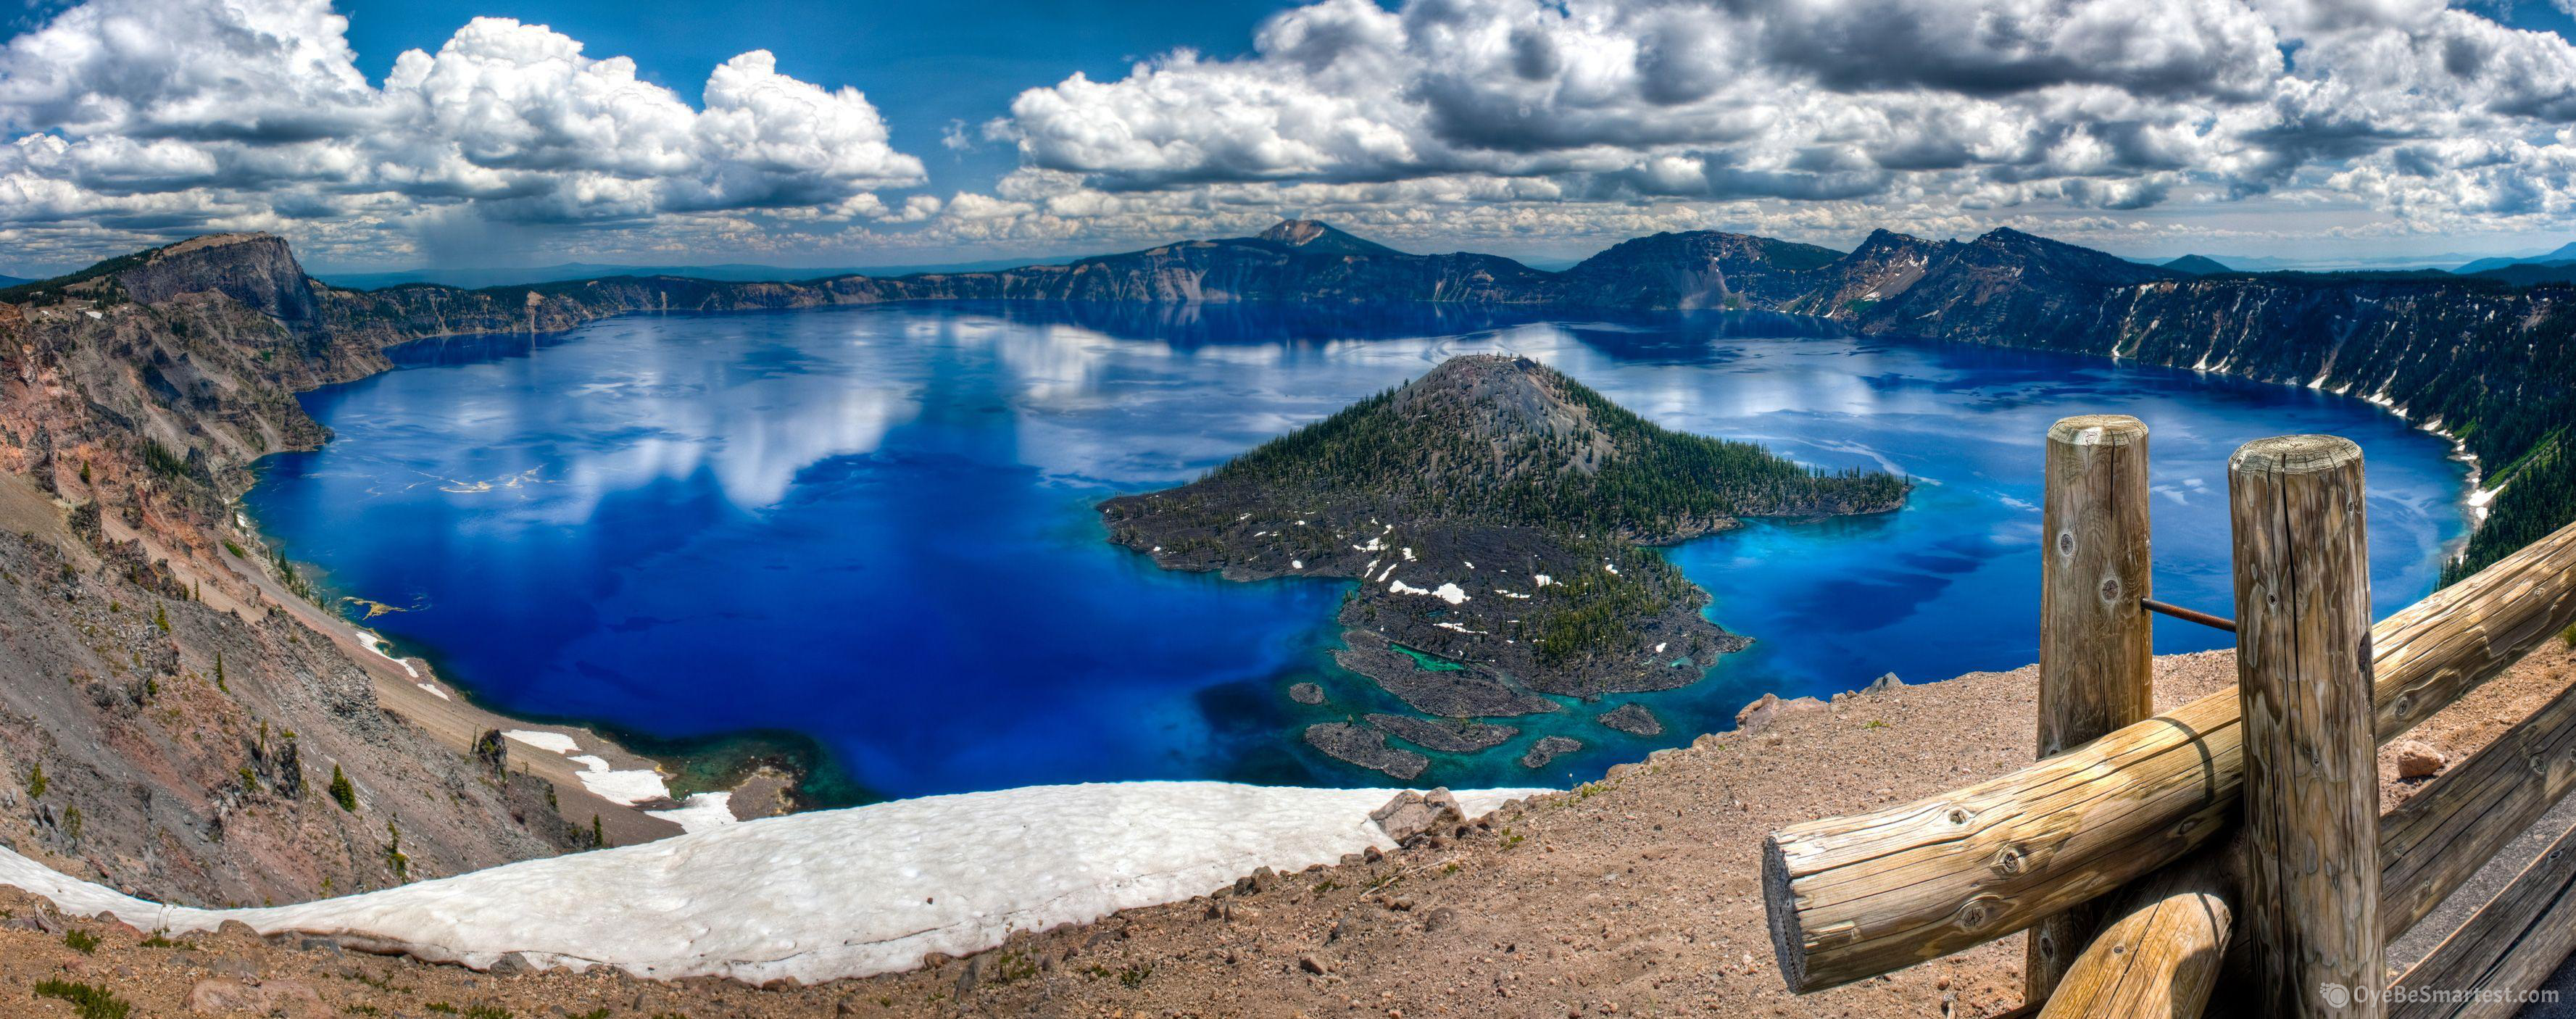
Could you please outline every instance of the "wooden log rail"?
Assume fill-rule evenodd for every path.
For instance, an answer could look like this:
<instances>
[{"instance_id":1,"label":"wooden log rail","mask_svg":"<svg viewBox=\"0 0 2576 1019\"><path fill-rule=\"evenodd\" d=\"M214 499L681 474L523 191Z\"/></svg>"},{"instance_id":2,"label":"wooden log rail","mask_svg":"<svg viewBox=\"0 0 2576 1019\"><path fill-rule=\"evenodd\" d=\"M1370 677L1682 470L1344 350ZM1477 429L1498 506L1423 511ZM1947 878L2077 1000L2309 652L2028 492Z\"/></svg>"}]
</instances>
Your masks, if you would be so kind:
<instances>
[{"instance_id":1,"label":"wooden log rail","mask_svg":"<svg viewBox=\"0 0 2576 1019\"><path fill-rule=\"evenodd\" d=\"M1991 941L2113 892L2185 856L2237 820L2244 775L2240 692L2231 688L2134 724L2017 772L1914 803L1787 827L1765 841L1763 866L1767 904L1782 976L1801 994L1875 976ZM2371 732L2378 743L2393 739L2488 680L2576 621L2576 525L2569 526L2370 628ZM2382 823L2380 925L2417 919L2515 832L2504 820L2545 810L2569 784L2566 761L2550 756L2543 765L2492 747L2447 777L2439 799L2431 786ZM2552 746L2576 721L2576 705L2557 704L2516 729L2522 746ZM2538 784L2516 779L2515 769L2544 775Z\"/></svg>"}]
</instances>

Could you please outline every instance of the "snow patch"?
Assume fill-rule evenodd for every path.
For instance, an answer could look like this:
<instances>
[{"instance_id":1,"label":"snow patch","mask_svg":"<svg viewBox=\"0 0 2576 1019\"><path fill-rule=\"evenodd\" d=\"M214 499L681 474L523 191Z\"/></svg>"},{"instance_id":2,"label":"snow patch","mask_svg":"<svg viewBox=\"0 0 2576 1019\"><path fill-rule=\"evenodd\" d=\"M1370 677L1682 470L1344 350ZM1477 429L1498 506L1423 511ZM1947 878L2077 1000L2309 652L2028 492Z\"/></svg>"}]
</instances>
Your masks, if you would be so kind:
<instances>
[{"instance_id":1,"label":"snow patch","mask_svg":"<svg viewBox=\"0 0 2576 1019\"><path fill-rule=\"evenodd\" d=\"M502 733L503 737L542 750L564 755L572 754L578 747L573 737L561 733L525 730L509 730Z\"/></svg>"},{"instance_id":2,"label":"snow patch","mask_svg":"<svg viewBox=\"0 0 2576 1019\"><path fill-rule=\"evenodd\" d=\"M741 823L732 813L729 803L732 792L706 792L690 796L678 809L644 811L649 815L671 821L681 826L684 832L700 832L723 826Z\"/></svg>"},{"instance_id":3,"label":"snow patch","mask_svg":"<svg viewBox=\"0 0 2576 1019\"><path fill-rule=\"evenodd\" d=\"M1094 920L1115 911L1183 900L1266 866L1285 873L1393 842L1367 818L1393 791L1256 787L1214 782L1142 782L1041 787L923 798L726 825L641 845L528 861L376 892L281 907L210 910L154 904L61 874L0 848L0 882L51 899L63 912L85 916L107 911L146 931L201 932L236 919L258 932L350 936L429 960L485 968L516 951L542 966L610 965L647 978L724 976L755 983L781 978L813 983L911 969L930 951L961 957L1000 944L1012 932ZM1455 793L1469 817L1548 790L1498 789Z\"/></svg>"}]
</instances>

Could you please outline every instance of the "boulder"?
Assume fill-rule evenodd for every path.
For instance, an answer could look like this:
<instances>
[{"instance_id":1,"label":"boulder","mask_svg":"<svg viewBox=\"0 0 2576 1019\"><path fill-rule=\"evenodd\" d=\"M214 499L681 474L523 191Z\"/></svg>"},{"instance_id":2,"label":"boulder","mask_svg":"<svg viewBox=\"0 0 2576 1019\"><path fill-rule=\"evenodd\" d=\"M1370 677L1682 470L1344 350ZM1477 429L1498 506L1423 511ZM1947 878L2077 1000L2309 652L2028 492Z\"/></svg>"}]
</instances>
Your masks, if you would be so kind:
<instances>
[{"instance_id":1,"label":"boulder","mask_svg":"<svg viewBox=\"0 0 2576 1019\"><path fill-rule=\"evenodd\" d=\"M1803 697L1784 701L1775 695L1766 693L1740 710L1736 717L1738 729L1750 733L1768 728L1782 719L1817 710L1828 710L1830 705L1813 697Z\"/></svg>"},{"instance_id":2,"label":"boulder","mask_svg":"<svg viewBox=\"0 0 2576 1019\"><path fill-rule=\"evenodd\" d=\"M2449 763L2446 755L2441 751L2420 741L2404 740L2392 745L2395 756L2398 776L2402 779L2426 778L2437 774Z\"/></svg>"},{"instance_id":3,"label":"boulder","mask_svg":"<svg viewBox=\"0 0 2576 1019\"><path fill-rule=\"evenodd\" d=\"M1370 818L1392 839L1401 844L1432 831L1465 823L1457 800L1444 788L1436 788L1427 794L1407 790L1398 794L1383 806L1371 812Z\"/></svg>"},{"instance_id":4,"label":"boulder","mask_svg":"<svg viewBox=\"0 0 2576 1019\"><path fill-rule=\"evenodd\" d=\"M1863 694L1873 695L1903 688L1907 686L1894 672L1889 672L1875 679L1862 690Z\"/></svg>"}]
</instances>

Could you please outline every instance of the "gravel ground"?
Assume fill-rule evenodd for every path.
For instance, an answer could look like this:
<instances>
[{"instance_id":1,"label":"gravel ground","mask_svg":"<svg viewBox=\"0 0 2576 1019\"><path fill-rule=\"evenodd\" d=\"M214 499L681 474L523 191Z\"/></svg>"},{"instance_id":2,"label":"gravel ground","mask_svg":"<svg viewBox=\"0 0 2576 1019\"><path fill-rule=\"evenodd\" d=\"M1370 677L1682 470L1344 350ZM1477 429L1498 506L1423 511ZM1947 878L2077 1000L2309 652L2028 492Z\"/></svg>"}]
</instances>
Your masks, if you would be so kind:
<instances>
[{"instance_id":1,"label":"gravel ground","mask_svg":"<svg viewBox=\"0 0 2576 1019\"><path fill-rule=\"evenodd\" d=\"M1732 1016L1984 1016L2018 1005L2019 937L1820 995L1793 997L1781 989L1764 925L1756 862L1760 838L1786 823L1923 796L2021 765L2031 755L2033 670L2025 668L1816 704L1782 703L1768 729L1711 736L1581 789L1504 808L1464 835L1342 865L1262 878L1189 901L1125 912L1092 924L1018 936L1000 949L962 960L935 957L916 972L812 987L755 988L720 982L654 983L603 972L492 974L346 952L332 945L275 945L239 930L151 948L140 933L97 922L40 919L40 904L19 895L0 902L16 918L0 925L0 1014L71 1017L69 1005L34 994L39 980L86 982L134 1003L137 1016L186 1015L192 999L217 1015L224 1000L246 1003L253 1014L514 1017L716 1017L928 1015L1153 1016L1560 1016L1716 1014ZM2555 644L2410 735L2457 760L2576 679L2576 656ZM2232 657L2216 652L2160 659L2159 702L2170 706L2233 681ZM2392 804L2422 784L2394 779L2394 754L2383 754L2385 799ZM87 954L64 942L74 929L103 939Z\"/></svg>"}]
</instances>

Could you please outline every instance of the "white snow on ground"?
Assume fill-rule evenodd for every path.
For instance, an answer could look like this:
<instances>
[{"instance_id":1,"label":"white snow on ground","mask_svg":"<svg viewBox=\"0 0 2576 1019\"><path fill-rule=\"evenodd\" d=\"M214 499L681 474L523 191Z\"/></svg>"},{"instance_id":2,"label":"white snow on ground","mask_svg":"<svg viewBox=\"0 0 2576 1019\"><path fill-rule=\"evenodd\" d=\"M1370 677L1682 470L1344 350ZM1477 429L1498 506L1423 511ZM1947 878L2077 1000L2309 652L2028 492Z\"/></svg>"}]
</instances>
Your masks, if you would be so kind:
<instances>
[{"instance_id":1,"label":"white snow on ground","mask_svg":"<svg viewBox=\"0 0 2576 1019\"><path fill-rule=\"evenodd\" d=\"M1445 582L1435 589L1425 589L1411 586L1400 580L1389 583L1389 592L1399 594L1417 594L1435 596L1454 606L1471 599L1455 582Z\"/></svg>"},{"instance_id":2,"label":"white snow on ground","mask_svg":"<svg viewBox=\"0 0 2576 1019\"><path fill-rule=\"evenodd\" d=\"M674 822L686 832L696 832L741 822L732 813L729 803L732 792L708 792L692 795L676 809L644 811L650 815Z\"/></svg>"},{"instance_id":3,"label":"white snow on ground","mask_svg":"<svg viewBox=\"0 0 2576 1019\"><path fill-rule=\"evenodd\" d=\"M569 734L539 731L513 730L503 733L504 737L540 749L564 755L584 769L575 775L589 791L613 802L628 806L673 798L660 774L652 769L613 770L604 758L589 754L573 754L578 745ZM685 813L689 804L678 810L661 813Z\"/></svg>"},{"instance_id":4,"label":"white snow on ground","mask_svg":"<svg viewBox=\"0 0 2576 1019\"><path fill-rule=\"evenodd\" d=\"M572 736L560 733L524 730L510 730L502 733L504 738L525 744L538 749L559 754L570 754L578 748Z\"/></svg>"},{"instance_id":5,"label":"white snow on ground","mask_svg":"<svg viewBox=\"0 0 2576 1019\"><path fill-rule=\"evenodd\" d=\"M353 627L352 632L357 642L367 650L401 667L407 675L417 681L420 677L418 671L406 660L397 658L386 651L382 637L364 628ZM446 696L424 682L419 684L424 688L443 697Z\"/></svg>"},{"instance_id":6,"label":"white snow on ground","mask_svg":"<svg viewBox=\"0 0 2576 1019\"><path fill-rule=\"evenodd\" d=\"M1550 585L1554 582L1550 576L1545 574L1533 574L1534 588L1543 588Z\"/></svg>"},{"instance_id":7,"label":"white snow on ground","mask_svg":"<svg viewBox=\"0 0 2576 1019\"><path fill-rule=\"evenodd\" d=\"M531 861L359 895L280 907L208 910L150 904L61 874L0 848L0 882L46 897L75 916L109 912L142 929L185 933L239 920L263 934L292 931L483 968L516 951L538 965L609 965L659 979L718 974L756 983L781 978L815 982L912 968L928 951L965 955L998 945L1013 931L1042 929L1205 893L1265 865L1286 872L1392 842L1367 816L1394 791L1267 788L1212 782L1144 782L1041 787L925 798L746 822L640 845ZM1546 789L1458 792L1460 804L1473 816Z\"/></svg>"},{"instance_id":8,"label":"white snow on ground","mask_svg":"<svg viewBox=\"0 0 2576 1019\"><path fill-rule=\"evenodd\" d=\"M661 776L650 769L612 770L606 760L593 755L579 755L568 758L585 769L576 775L587 789L605 799L628 806L651 801L670 799L671 795Z\"/></svg>"}]
</instances>

